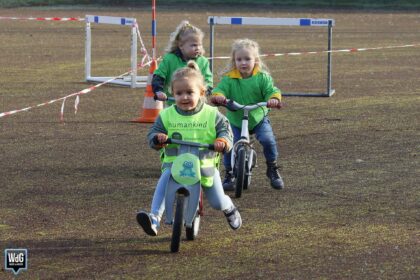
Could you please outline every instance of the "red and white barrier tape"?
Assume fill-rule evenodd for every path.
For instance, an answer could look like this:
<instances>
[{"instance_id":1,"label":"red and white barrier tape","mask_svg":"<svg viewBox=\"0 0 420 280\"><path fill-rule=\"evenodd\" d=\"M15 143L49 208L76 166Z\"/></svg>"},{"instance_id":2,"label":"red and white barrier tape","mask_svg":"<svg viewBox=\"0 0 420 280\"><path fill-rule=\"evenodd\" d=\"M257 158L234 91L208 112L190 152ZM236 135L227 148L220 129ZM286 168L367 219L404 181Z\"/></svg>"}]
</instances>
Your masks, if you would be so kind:
<instances>
[{"instance_id":1,"label":"red and white barrier tape","mask_svg":"<svg viewBox=\"0 0 420 280\"><path fill-rule=\"evenodd\" d=\"M0 118L24 111L28 111L34 108L43 106L57 102L63 100L60 115L60 119L63 120L64 108L65 100L70 97L77 96L75 103L75 113L77 112L77 108L79 101L79 95L86 94L97 88L114 80L122 77L129 74L132 71L130 71L115 77L114 77L106 81L91 87L58 99L51 100L34 106L28 107L22 109L10 111L8 112L0 113ZM376 47L366 48L355 48L336 50L327 51L309 52L294 52L286 53L268 54L264 54L260 56L266 57L287 56L287 55L292 56L308 54L314 54L325 53L332 52L330 53L349 52L353 52L385 49L400 48L415 47L420 46L420 42L415 44L410 44L395 46ZM149 62L143 64L145 57L143 57L142 62L139 66L142 67L149 65L153 61L149 58ZM230 59L230 57L213 57L208 59ZM146 52L144 56L148 56Z\"/></svg>"},{"instance_id":2,"label":"red and white barrier tape","mask_svg":"<svg viewBox=\"0 0 420 280\"><path fill-rule=\"evenodd\" d=\"M68 17L64 18L56 17L30 17L26 18L20 17L4 17L0 16L0 20L4 19L13 20L26 20L45 21L83 21L86 19L82 18Z\"/></svg>"},{"instance_id":3,"label":"red and white barrier tape","mask_svg":"<svg viewBox=\"0 0 420 280\"><path fill-rule=\"evenodd\" d=\"M311 54L330 53L351 52L365 51L372 50L389 49L396 48L400 48L415 47L420 46L420 43L417 43L413 44L402 45L392 46L379 47L363 48L356 48L346 49L326 51L322 51L300 52L281 53L269 54L265 54L259 55L262 57L270 57L287 56L291 56L304 55ZM231 57L227 56L218 56L220 57L216 57L208 58L209 59L231 59Z\"/></svg>"},{"instance_id":4,"label":"red and white barrier tape","mask_svg":"<svg viewBox=\"0 0 420 280\"><path fill-rule=\"evenodd\" d=\"M146 59L149 61L147 62L151 62L151 58L147 51L147 50L143 41L141 35L138 24L136 23L135 25L137 36L141 45L140 51L143 55L143 57L141 61L140 66L141 68L145 63Z\"/></svg>"},{"instance_id":5,"label":"red and white barrier tape","mask_svg":"<svg viewBox=\"0 0 420 280\"><path fill-rule=\"evenodd\" d=\"M91 87L87 88L75 93L56 99L55 99L42 103L32 106L21 109L0 113L0 118L7 116L9 116L17 113L31 110L31 109L40 107L48 105L59 101L63 101L60 112L60 120L63 121L64 119L64 108L66 99L71 97L76 96L75 105L74 103L75 114L77 113L78 109L78 105L80 101L80 95L86 94L105 84L109 83L114 80L120 78L127 75L131 73L131 70L127 72L115 77L109 79L103 82ZM147 66L151 64L151 61L147 63L142 66Z\"/></svg>"}]
</instances>

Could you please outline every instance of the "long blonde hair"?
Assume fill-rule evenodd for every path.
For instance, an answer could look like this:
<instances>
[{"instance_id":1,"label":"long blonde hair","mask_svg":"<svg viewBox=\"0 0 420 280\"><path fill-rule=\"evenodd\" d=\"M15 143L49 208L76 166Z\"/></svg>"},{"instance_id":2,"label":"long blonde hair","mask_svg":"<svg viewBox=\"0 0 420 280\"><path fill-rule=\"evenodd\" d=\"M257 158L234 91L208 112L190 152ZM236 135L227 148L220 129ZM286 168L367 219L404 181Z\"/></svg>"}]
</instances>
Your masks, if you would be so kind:
<instances>
[{"instance_id":1,"label":"long blonde hair","mask_svg":"<svg viewBox=\"0 0 420 280\"><path fill-rule=\"evenodd\" d=\"M182 43L190 36L196 36L201 41L202 41L204 37L204 33L197 27L190 24L189 21L183 20L177 27L174 32L171 33L170 38L168 45L165 50L166 52L171 53L175 52L178 48L180 43ZM201 55L204 55L205 51L202 47L201 50Z\"/></svg>"},{"instance_id":2,"label":"long blonde hair","mask_svg":"<svg viewBox=\"0 0 420 280\"><path fill-rule=\"evenodd\" d=\"M173 93L173 86L174 82L183 79L188 78L190 79L197 84L200 90L200 94L202 98L203 102L205 100L205 96L206 86L203 75L202 75L198 65L195 61L191 60L187 62L187 66L180 68L173 73L171 80L171 90Z\"/></svg>"},{"instance_id":3,"label":"long blonde hair","mask_svg":"<svg viewBox=\"0 0 420 280\"><path fill-rule=\"evenodd\" d=\"M260 53L260 48L258 43L257 42L247 38L243 39L238 39L233 42L231 52L231 58L227 66L222 71L223 74L233 70L236 69L235 58L235 54L240 50L244 49L248 50L254 55L255 61L255 66L257 66L263 71L269 73L269 70L262 60Z\"/></svg>"}]
</instances>

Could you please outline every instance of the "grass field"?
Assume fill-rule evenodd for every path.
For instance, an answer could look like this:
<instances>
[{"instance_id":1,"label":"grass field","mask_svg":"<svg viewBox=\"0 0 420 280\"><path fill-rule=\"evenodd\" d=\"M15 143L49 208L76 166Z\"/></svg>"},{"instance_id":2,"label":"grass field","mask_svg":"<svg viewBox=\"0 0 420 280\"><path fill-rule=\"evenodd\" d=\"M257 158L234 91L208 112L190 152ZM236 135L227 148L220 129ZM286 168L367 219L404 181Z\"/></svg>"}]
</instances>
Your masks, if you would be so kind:
<instances>
[{"instance_id":1,"label":"grass field","mask_svg":"<svg viewBox=\"0 0 420 280\"><path fill-rule=\"evenodd\" d=\"M165 225L156 238L149 237L136 225L135 214L139 209L148 209L159 174L158 154L146 146L146 133L149 125L128 122L138 116L145 90L103 86L82 97L77 115L73 113L74 98L66 101L64 123L59 122L60 102L1 118L0 213L0 247L2 256L5 248L27 248L29 253L29 269L19 274L21 279L419 279L419 170L420 128L419 124L420 92L420 52L419 46L333 54L333 84L336 94L329 98L285 98L286 108L270 113L281 153L282 174L287 187L281 191L272 190L265 176L265 165L259 145L259 163L251 186L240 199L234 199L243 217L243 226L237 233L231 230L220 212L212 210L207 203L198 240L191 242L183 241L178 255L169 253L170 227ZM92 86L84 82L84 24L75 22L46 22L1 20L0 32L0 112L24 108L64 96ZM161 55L174 26L185 18L208 32L207 19L208 15L333 18L336 22L333 33L333 49L340 49L420 44L419 13L275 10L255 7L252 11L231 7L194 10L188 7L158 7L158 51ZM258 40L264 52L275 53L326 50L325 30L297 30L289 28L239 29L217 27L216 55L229 55L229 46L233 39L246 36ZM288 56L265 59L277 84L284 92L320 90L325 88L325 55ZM129 32L116 27L94 27L93 72L98 75L117 75L126 71L129 65ZM82 17L86 14L137 17L146 44L150 49L150 10L106 8L70 9L28 9L0 9L0 16ZM0 279L13 279L13 273L4 270L4 258ZM222 69L225 61L216 61L216 70Z\"/></svg>"}]
</instances>

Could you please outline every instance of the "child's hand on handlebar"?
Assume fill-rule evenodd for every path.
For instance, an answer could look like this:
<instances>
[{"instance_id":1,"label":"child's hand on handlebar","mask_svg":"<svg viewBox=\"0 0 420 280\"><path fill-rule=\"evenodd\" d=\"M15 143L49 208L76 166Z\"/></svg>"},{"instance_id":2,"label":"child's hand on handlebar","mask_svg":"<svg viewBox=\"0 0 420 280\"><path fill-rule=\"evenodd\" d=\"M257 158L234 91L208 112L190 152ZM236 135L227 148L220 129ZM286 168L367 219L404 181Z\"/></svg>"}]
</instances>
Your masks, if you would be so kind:
<instances>
[{"instance_id":1,"label":"child's hand on handlebar","mask_svg":"<svg viewBox=\"0 0 420 280\"><path fill-rule=\"evenodd\" d=\"M267 101L267 107L270 108L274 108L281 109L283 107L283 103L278 99L276 98L272 98Z\"/></svg>"},{"instance_id":2,"label":"child's hand on handlebar","mask_svg":"<svg viewBox=\"0 0 420 280\"><path fill-rule=\"evenodd\" d=\"M210 96L210 101L215 105L222 105L226 104L227 100L226 102L226 97L221 95L212 95L214 96Z\"/></svg>"},{"instance_id":3,"label":"child's hand on handlebar","mask_svg":"<svg viewBox=\"0 0 420 280\"><path fill-rule=\"evenodd\" d=\"M226 142L221 139L216 139L214 142L214 151L222 153L225 151L226 146Z\"/></svg>"},{"instance_id":4,"label":"child's hand on handlebar","mask_svg":"<svg viewBox=\"0 0 420 280\"><path fill-rule=\"evenodd\" d=\"M164 92L160 91L158 92L157 92L155 96L156 96L156 100L162 101L166 101L167 100L167 96Z\"/></svg>"},{"instance_id":5,"label":"child's hand on handlebar","mask_svg":"<svg viewBox=\"0 0 420 280\"><path fill-rule=\"evenodd\" d=\"M153 142L156 146L161 148L166 146L166 142L168 138L169 137L165 134L161 133L157 133L153 138Z\"/></svg>"}]
</instances>

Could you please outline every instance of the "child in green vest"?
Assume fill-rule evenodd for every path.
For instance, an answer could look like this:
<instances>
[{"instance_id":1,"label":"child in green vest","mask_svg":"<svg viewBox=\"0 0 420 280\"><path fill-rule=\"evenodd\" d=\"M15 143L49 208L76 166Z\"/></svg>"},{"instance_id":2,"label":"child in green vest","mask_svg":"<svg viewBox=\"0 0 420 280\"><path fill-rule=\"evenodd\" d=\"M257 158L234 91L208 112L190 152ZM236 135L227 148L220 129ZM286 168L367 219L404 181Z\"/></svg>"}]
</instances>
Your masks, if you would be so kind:
<instances>
[{"instance_id":1,"label":"child in green vest","mask_svg":"<svg viewBox=\"0 0 420 280\"><path fill-rule=\"evenodd\" d=\"M249 113L249 130L251 134L255 133L257 140L263 145L263 150L267 165L267 170L266 174L270 181L271 186L275 189L282 189L284 185L283 181L278 171L277 160L278 155L277 146L275 138L270 121L267 115L270 110L266 108L281 108L281 91L273 85L273 81L267 69L261 60L260 55L259 46L257 42L247 39L241 39L234 41L232 47L232 51L230 64L227 71L221 81L213 91L210 99L213 104L224 104L228 98L244 105L254 104L260 102L267 102L267 107L257 108ZM235 111L227 111L227 117L230 122L234 136L234 144L240 139L242 122L243 110ZM226 153L223 160L226 172L223 186L226 191L234 190L234 180L232 172L231 159L231 153Z\"/></svg>"},{"instance_id":2,"label":"child in green vest","mask_svg":"<svg viewBox=\"0 0 420 280\"><path fill-rule=\"evenodd\" d=\"M172 146L165 148L165 141L175 132L181 134L183 140L213 144L216 152L229 152L232 146L232 133L227 118L215 108L205 103L205 82L196 62L190 60L187 67L180 68L172 75L171 87L175 100L175 104L163 110L158 117L148 133L149 146L157 150L164 148L165 156L163 160L163 171L155 190L152 202L151 213L140 211L137 215L137 221L146 233L152 236L156 236L164 209L164 199L166 186L171 175L170 166L175 157ZM218 158L215 152L205 156L206 163L210 161L210 168L214 165L214 171L212 175L201 175L212 180L202 180L203 190L212 208L223 211L231 228L235 230L241 227L242 222L240 214L230 198L224 192L219 172L216 166Z\"/></svg>"},{"instance_id":3,"label":"child in green vest","mask_svg":"<svg viewBox=\"0 0 420 280\"><path fill-rule=\"evenodd\" d=\"M163 58L158 67L155 71L152 80L152 89L157 100L166 101L168 97L172 97L170 86L171 77L176 70L186 66L189 60L194 60L197 64L204 78L206 85L206 93L210 95L213 84L213 76L209 66L209 60L203 56L205 52L202 45L204 34L200 29L192 25L187 21L182 21L171 35L169 43L166 49L166 53ZM167 103L171 104L174 102L170 101Z\"/></svg>"}]
</instances>

